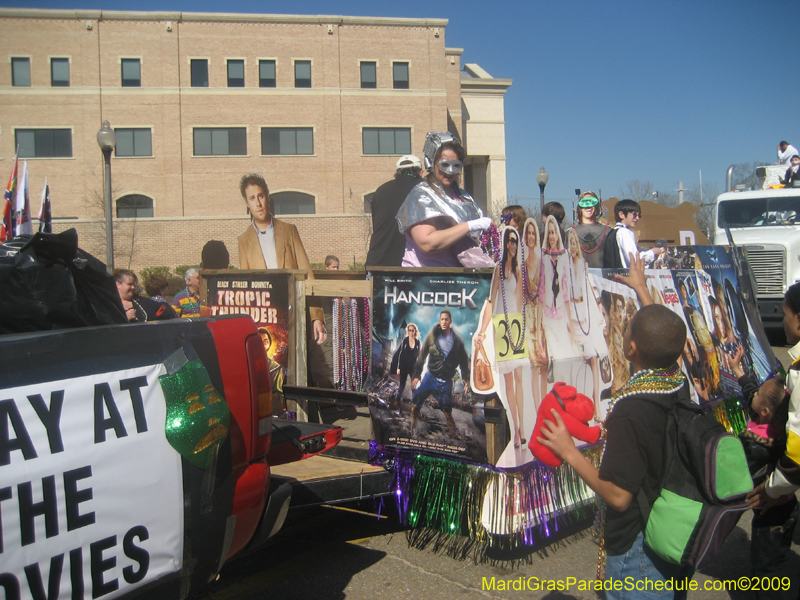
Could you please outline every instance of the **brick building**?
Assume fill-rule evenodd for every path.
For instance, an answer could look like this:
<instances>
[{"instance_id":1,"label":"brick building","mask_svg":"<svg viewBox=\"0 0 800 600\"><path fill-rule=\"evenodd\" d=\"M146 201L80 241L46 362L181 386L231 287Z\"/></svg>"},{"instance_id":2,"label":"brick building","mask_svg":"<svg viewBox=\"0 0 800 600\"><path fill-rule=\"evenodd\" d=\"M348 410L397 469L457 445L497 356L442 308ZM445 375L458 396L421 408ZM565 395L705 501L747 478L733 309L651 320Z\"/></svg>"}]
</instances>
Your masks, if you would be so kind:
<instances>
[{"instance_id":1,"label":"brick building","mask_svg":"<svg viewBox=\"0 0 800 600\"><path fill-rule=\"evenodd\" d=\"M105 256L103 209L103 159L95 137L104 119L116 130L118 141L112 160L112 194L115 205L115 264L127 267L198 264L201 248L210 238L225 241L233 264L238 264L237 236L249 222L237 184L242 174L255 171L265 174L278 216L297 225L312 262L320 262L328 252L338 255L344 264L364 261L371 228L364 200L392 175L398 154L421 153L426 131L449 129L463 138L470 157L462 183L484 207L504 204L506 194L503 96L512 80L493 78L476 65L461 66L462 50L445 47L446 20L311 16L0 9L0 52L8 66L0 69L0 177L10 172L16 146L28 162L33 213L46 176L51 189L55 231L77 227L82 247L101 258Z\"/></svg>"}]
</instances>

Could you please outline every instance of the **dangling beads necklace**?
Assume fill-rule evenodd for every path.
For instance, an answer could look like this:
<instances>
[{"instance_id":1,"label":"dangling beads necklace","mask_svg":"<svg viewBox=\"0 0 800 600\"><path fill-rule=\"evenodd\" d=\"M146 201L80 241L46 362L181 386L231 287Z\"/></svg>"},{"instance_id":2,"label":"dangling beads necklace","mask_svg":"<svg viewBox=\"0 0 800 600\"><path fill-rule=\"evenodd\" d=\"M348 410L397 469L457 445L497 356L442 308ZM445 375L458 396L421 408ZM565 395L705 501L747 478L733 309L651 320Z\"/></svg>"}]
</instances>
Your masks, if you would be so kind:
<instances>
[{"instance_id":1,"label":"dangling beads necklace","mask_svg":"<svg viewBox=\"0 0 800 600\"><path fill-rule=\"evenodd\" d=\"M538 298L540 293L540 284L543 278L544 262L542 257L540 257L539 262L539 276L537 280L536 292L535 295L531 295L528 287L527 268L526 262L524 259L524 253L523 256L523 270L525 274L524 289L524 293L531 302L535 302Z\"/></svg>"},{"instance_id":2,"label":"dangling beads necklace","mask_svg":"<svg viewBox=\"0 0 800 600\"><path fill-rule=\"evenodd\" d=\"M496 263L500 263L500 248L499 231L493 222L488 229L481 235L480 242L481 247L492 259Z\"/></svg>"},{"instance_id":3,"label":"dangling beads necklace","mask_svg":"<svg viewBox=\"0 0 800 600\"><path fill-rule=\"evenodd\" d=\"M188 286L187 286L185 291L188 299L188 303L192 311L192 316L199 316L199 311L200 305L199 298L198 296L196 300L196 295L191 292Z\"/></svg>"},{"instance_id":4,"label":"dangling beads necklace","mask_svg":"<svg viewBox=\"0 0 800 600\"><path fill-rule=\"evenodd\" d=\"M334 298L332 304L332 323L333 327L332 344L334 383L338 386L340 379L340 346L341 342L340 335L340 324L341 298Z\"/></svg>"},{"instance_id":5,"label":"dangling beads necklace","mask_svg":"<svg viewBox=\"0 0 800 600\"><path fill-rule=\"evenodd\" d=\"M363 355L363 363L362 372L364 379L369 369L370 340L371 338L370 334L371 332L370 325L370 298L364 298L364 324L363 347L364 348Z\"/></svg>"},{"instance_id":6,"label":"dangling beads necklace","mask_svg":"<svg viewBox=\"0 0 800 600\"><path fill-rule=\"evenodd\" d=\"M590 309L588 299L588 272L584 267L584 300L586 300L587 326L586 330L583 329L579 318L578 311L575 300L575 295L573 279L573 271L574 265L580 264L575 259L571 259L572 265L568 265L571 298L575 316L575 320L576 320L582 333L587 336L591 330L590 315Z\"/></svg>"},{"instance_id":7,"label":"dangling beads necklace","mask_svg":"<svg viewBox=\"0 0 800 600\"><path fill-rule=\"evenodd\" d=\"M505 322L509 329L508 334L509 341L514 352L519 352L523 349L525 342L526 320L527 286L527 270L525 266L524 253L521 253L522 263L522 280L523 290L522 299L523 297L522 314L523 320L518 342L515 343L511 335L510 326L510 322L508 314L505 287L505 269L502 264L498 265L500 272L500 284L502 299Z\"/></svg>"},{"instance_id":8,"label":"dangling beads necklace","mask_svg":"<svg viewBox=\"0 0 800 600\"><path fill-rule=\"evenodd\" d=\"M333 302L332 312L333 328L333 362L334 382L338 389L349 390L362 390L368 365L367 341L369 332L368 301L365 300L365 325L362 330L357 299L351 299L345 302L340 298L335 298Z\"/></svg>"},{"instance_id":9,"label":"dangling beads necklace","mask_svg":"<svg viewBox=\"0 0 800 600\"><path fill-rule=\"evenodd\" d=\"M144 318L143 322L147 322L148 318L147 317L147 313L135 299L131 299L131 301L134 306L136 310L135 311L137 314L136 319L138 322L138 313L139 315L140 311Z\"/></svg>"}]
</instances>

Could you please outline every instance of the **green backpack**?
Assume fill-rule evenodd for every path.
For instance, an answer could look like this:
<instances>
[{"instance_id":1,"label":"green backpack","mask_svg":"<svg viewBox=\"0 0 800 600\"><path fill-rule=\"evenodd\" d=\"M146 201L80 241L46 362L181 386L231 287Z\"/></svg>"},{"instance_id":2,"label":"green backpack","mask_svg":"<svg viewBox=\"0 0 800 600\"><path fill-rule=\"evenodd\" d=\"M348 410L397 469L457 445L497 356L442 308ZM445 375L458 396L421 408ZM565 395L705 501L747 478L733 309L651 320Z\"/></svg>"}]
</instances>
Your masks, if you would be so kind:
<instances>
[{"instance_id":1,"label":"green backpack","mask_svg":"<svg viewBox=\"0 0 800 600\"><path fill-rule=\"evenodd\" d=\"M720 550L724 541L749 506L745 499L753 486L742 444L739 438L729 433L719 421L700 407L686 400L670 401L657 395L645 395L637 398L657 406L666 412L668 417L664 448L665 472L660 494L648 513L646 499L641 489L637 497L643 519L645 543L660 556L670 562L698 569L709 563Z\"/></svg>"}]
</instances>

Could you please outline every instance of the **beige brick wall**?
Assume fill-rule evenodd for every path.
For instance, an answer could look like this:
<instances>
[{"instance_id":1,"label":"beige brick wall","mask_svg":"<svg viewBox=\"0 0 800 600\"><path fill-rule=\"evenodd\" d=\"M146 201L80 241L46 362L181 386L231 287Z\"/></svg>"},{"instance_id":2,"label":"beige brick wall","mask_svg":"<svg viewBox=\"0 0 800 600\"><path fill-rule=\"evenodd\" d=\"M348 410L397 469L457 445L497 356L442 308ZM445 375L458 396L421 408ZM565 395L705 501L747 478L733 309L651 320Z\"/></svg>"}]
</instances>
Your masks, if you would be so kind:
<instances>
[{"instance_id":1,"label":"beige brick wall","mask_svg":"<svg viewBox=\"0 0 800 600\"><path fill-rule=\"evenodd\" d=\"M236 237L248 224L237 182L244 172L263 172L272 192L301 191L316 197L316 215L284 218L297 225L312 262L321 262L327 253L337 254L344 264L365 259L369 235L369 217L363 214L363 197L392 177L397 156L363 156L361 127L411 127L413 152L421 155L426 131L447 129L448 111L460 113L459 54L445 53L445 21L339 18L243 16L240 23L221 18L175 13L132 13L56 11L0 9L0 178L9 173L15 150L15 127L66 127L72 130L73 158L29 160L32 203L36 206L46 176L50 185L55 216L58 231L75 225L87 250L105 258L103 224L90 221L102 217L102 156L94 138L104 118L114 127L151 127L153 157L112 158L113 199L136 192L154 200L154 219L123 221L116 225L115 248L118 266L197 264L204 242L220 238L228 246L233 264L239 263ZM193 127L236 126L247 127L247 157L193 157ZM261 156L260 129L265 126L306 126L314 128L314 156ZM10 56L31 56L32 87L11 88ZM50 88L50 56L70 57L70 88ZM142 88L121 88L120 58L141 58ZM190 88L190 58L208 58L210 88ZM294 89L293 59L312 60L312 89ZM258 88L258 59L277 60L277 88ZM245 59L245 88L227 88L227 58ZM377 61L377 90L360 90L359 60ZM392 61L409 62L410 90L392 90Z\"/></svg>"}]
</instances>

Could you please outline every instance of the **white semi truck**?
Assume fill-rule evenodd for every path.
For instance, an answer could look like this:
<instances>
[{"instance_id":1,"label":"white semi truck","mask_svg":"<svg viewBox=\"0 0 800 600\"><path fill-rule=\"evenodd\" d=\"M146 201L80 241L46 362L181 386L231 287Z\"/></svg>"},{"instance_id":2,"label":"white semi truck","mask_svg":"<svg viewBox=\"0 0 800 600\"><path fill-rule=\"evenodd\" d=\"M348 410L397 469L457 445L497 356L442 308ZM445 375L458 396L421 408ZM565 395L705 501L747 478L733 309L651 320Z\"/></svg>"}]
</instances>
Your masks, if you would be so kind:
<instances>
[{"instance_id":1,"label":"white semi truck","mask_svg":"<svg viewBox=\"0 0 800 600\"><path fill-rule=\"evenodd\" d=\"M714 211L712 239L715 245L729 245L729 233L734 244L745 248L748 261L755 278L759 313L766 329L780 329L783 316L782 309L783 296L789 286L800 280L800 187L775 189L768 188L778 183L778 178L785 174L786 166L769 165L757 168L757 175L762 189L747 191L729 191L719 195L716 200ZM731 190L733 166L728 169L726 189Z\"/></svg>"}]
</instances>

